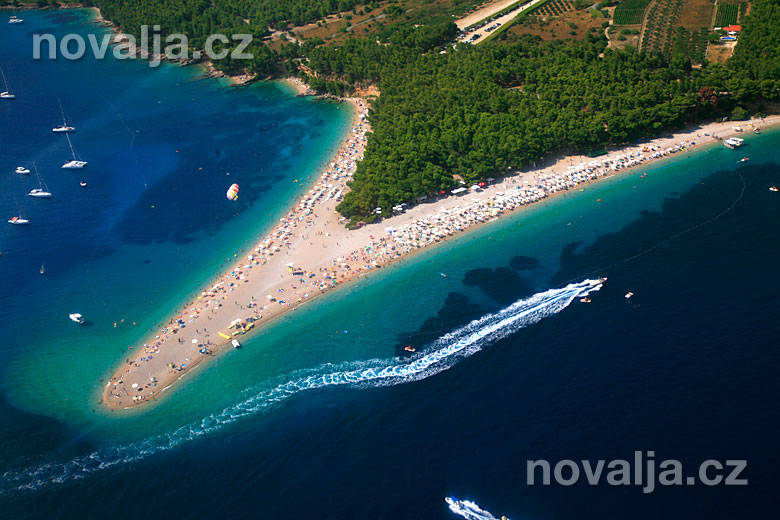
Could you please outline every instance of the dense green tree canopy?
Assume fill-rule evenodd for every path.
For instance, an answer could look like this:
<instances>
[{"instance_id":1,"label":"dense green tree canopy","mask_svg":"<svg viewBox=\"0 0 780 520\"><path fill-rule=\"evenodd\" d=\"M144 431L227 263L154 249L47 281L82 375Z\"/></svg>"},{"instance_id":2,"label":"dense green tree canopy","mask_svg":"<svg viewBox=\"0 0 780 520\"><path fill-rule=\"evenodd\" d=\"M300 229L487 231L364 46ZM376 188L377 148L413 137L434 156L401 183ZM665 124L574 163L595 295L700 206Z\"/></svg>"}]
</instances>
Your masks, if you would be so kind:
<instances>
[{"instance_id":1,"label":"dense green tree canopy","mask_svg":"<svg viewBox=\"0 0 780 520\"><path fill-rule=\"evenodd\" d=\"M373 128L364 160L359 164L350 191L337 209L354 220L370 220L377 205L387 214L393 205L454 187L459 177L470 183L528 166L556 151L588 152L637 140L686 123L729 114L739 116L765 102L780 100L780 0L754 0L751 14L741 21L744 28L733 58L725 66L705 64L703 68L693 68L683 53L665 57L608 49L601 31L593 30L584 41L546 42L529 37L477 45L450 46L458 30L447 12L427 12L425 20L404 20L405 10L384 8L386 16L397 21L382 26L370 37L349 39L338 45L327 45L320 39L306 40L303 45L285 44L275 53L261 42L270 27L280 29L309 22L363 3L353 0L94 0L105 16L131 33L143 24L159 24L163 33L185 32L197 47L211 32L253 33L255 58L247 68L259 72L296 71L301 61L308 83L317 90L342 96L359 83L378 84L382 96L374 101L369 118ZM248 65L225 62L217 64L224 69Z\"/></svg>"}]
</instances>

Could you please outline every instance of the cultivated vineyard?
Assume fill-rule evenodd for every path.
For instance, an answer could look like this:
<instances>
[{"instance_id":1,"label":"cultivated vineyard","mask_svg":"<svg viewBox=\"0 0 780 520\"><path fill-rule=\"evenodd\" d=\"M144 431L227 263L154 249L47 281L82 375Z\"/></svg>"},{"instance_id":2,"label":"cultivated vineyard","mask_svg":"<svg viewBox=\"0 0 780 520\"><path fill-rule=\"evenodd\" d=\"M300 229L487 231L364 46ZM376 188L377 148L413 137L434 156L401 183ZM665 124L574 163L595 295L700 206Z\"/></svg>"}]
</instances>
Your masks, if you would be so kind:
<instances>
[{"instance_id":1,"label":"cultivated vineyard","mask_svg":"<svg viewBox=\"0 0 780 520\"><path fill-rule=\"evenodd\" d=\"M745 5L744 3L719 3L715 21L715 27L723 27L737 23L741 14L744 13Z\"/></svg>"},{"instance_id":2,"label":"cultivated vineyard","mask_svg":"<svg viewBox=\"0 0 780 520\"><path fill-rule=\"evenodd\" d=\"M573 4L568 0L553 0L546 3L533 12L535 15L548 16L558 16L573 9Z\"/></svg>"},{"instance_id":3,"label":"cultivated vineyard","mask_svg":"<svg viewBox=\"0 0 780 520\"><path fill-rule=\"evenodd\" d=\"M625 0L619 3L615 9L613 17L613 23L617 25L637 25L642 23L645 11L651 0Z\"/></svg>"}]
</instances>

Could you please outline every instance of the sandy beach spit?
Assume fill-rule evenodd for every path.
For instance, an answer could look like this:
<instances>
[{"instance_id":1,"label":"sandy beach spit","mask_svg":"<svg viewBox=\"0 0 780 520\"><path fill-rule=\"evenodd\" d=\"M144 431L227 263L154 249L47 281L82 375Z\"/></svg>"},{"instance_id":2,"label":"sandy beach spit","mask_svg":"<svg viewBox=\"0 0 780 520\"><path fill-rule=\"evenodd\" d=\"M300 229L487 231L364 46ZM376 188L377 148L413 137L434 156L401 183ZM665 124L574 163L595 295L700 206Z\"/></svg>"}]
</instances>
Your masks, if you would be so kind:
<instances>
[{"instance_id":1,"label":"sandy beach spit","mask_svg":"<svg viewBox=\"0 0 780 520\"><path fill-rule=\"evenodd\" d=\"M270 232L260 238L248 253L236 254L237 261L189 301L164 324L142 342L128 347L129 355L104 385L102 403L112 410L133 408L157 400L161 393L193 369L232 345L233 340L242 341L246 334L255 335L263 325L328 291L449 238L555 195L662 158L685 153L703 145L730 136L780 124L780 115L748 122L721 122L696 126L673 134L615 150L596 158L572 155L555 157L537 168L504 177L484 186L465 186L460 196L447 196L415 206L380 222L349 231L335 208L348 189L347 185L364 153L369 127L367 121L368 104L362 99L354 97L355 115L348 137L326 169L305 195L296 203ZM735 151L735 162L742 155Z\"/></svg>"}]
</instances>

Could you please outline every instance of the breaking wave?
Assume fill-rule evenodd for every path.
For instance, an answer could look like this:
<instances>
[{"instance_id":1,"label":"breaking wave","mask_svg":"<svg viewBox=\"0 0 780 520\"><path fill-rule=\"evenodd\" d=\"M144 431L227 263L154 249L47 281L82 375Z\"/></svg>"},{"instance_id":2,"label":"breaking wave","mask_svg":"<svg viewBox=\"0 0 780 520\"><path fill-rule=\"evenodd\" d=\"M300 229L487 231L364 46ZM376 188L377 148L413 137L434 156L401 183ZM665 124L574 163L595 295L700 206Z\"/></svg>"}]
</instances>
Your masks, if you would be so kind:
<instances>
[{"instance_id":1,"label":"breaking wave","mask_svg":"<svg viewBox=\"0 0 780 520\"><path fill-rule=\"evenodd\" d=\"M415 357L408 359L393 358L320 365L316 368L297 373L297 377L275 387L256 391L246 399L197 421L183 426L171 432L154 436L140 442L100 449L66 462L54 462L3 474L0 492L34 490L46 485L82 478L99 471L140 460L219 431L245 417L254 415L292 396L304 391L333 386L368 387L395 385L423 379L445 370L488 345L544 318L556 314L565 308L575 299L600 288L599 280L587 280L564 287L546 291L518 301L499 311L482 317L460 328L442 336L427 346Z\"/></svg>"}]
</instances>

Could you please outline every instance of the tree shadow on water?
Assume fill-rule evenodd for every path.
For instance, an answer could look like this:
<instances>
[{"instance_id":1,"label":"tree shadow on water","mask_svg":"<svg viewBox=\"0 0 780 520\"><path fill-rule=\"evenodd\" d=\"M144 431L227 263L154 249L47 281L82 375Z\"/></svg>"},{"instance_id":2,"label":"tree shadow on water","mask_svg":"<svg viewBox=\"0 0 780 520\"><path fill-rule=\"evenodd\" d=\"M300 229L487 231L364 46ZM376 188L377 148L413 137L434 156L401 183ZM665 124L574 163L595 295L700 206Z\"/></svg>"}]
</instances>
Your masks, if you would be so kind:
<instances>
[{"instance_id":1,"label":"tree shadow on water","mask_svg":"<svg viewBox=\"0 0 780 520\"><path fill-rule=\"evenodd\" d=\"M465 294L457 292L450 292L447 297L442 307L436 315L426 320L418 330L413 332L402 333L398 337L399 344L396 348L396 355L409 355L413 353L403 349L410 347L416 350L432 342L447 333L477 318L482 315L482 309L478 304L471 302Z\"/></svg>"}]
</instances>

